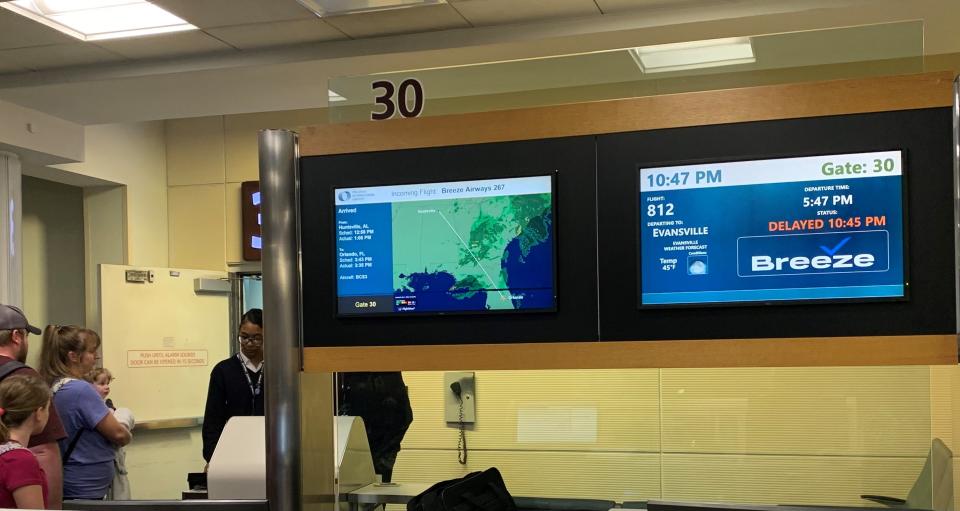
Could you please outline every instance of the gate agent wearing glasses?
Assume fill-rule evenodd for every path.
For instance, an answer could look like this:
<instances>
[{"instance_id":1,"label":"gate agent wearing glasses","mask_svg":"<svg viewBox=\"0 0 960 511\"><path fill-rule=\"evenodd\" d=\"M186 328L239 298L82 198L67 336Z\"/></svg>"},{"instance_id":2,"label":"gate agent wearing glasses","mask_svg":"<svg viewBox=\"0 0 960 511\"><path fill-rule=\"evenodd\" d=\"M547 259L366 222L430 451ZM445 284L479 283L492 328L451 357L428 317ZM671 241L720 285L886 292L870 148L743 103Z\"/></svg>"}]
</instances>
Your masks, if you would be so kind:
<instances>
[{"instance_id":1,"label":"gate agent wearing glasses","mask_svg":"<svg viewBox=\"0 0 960 511\"><path fill-rule=\"evenodd\" d=\"M202 431L203 443L203 458L209 463L227 421L234 416L264 416L262 310L258 309L251 309L242 316L239 333L240 352L233 356L218 363L211 372Z\"/></svg>"}]
</instances>

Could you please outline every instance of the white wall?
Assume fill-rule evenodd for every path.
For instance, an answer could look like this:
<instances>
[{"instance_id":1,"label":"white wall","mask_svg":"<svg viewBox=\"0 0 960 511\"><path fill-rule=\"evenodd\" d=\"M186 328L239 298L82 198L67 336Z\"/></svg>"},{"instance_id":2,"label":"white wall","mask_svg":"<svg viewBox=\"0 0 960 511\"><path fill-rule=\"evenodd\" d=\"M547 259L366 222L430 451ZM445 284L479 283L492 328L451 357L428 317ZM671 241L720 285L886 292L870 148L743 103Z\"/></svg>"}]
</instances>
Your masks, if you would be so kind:
<instances>
[{"instance_id":1,"label":"white wall","mask_svg":"<svg viewBox=\"0 0 960 511\"><path fill-rule=\"evenodd\" d=\"M29 163L48 164L58 161L78 161L83 159L84 151L84 128L78 124L8 102L0 101L0 147L18 153Z\"/></svg>"},{"instance_id":2,"label":"white wall","mask_svg":"<svg viewBox=\"0 0 960 511\"><path fill-rule=\"evenodd\" d=\"M84 218L87 260L85 266L86 288L86 314L91 326L95 327L99 312L97 302L97 265L102 263L168 267L166 165L166 155L164 127L162 122L137 123L90 126L85 128L85 160L80 163L57 165L56 168L82 177L92 178L114 186L84 188Z\"/></svg>"},{"instance_id":3,"label":"white wall","mask_svg":"<svg viewBox=\"0 0 960 511\"><path fill-rule=\"evenodd\" d=\"M139 123L86 126L85 160L81 163L57 166L64 170L101 179L126 186L127 234L127 259L130 264L149 266L167 266L167 218L166 167L164 126L162 122Z\"/></svg>"}]
</instances>

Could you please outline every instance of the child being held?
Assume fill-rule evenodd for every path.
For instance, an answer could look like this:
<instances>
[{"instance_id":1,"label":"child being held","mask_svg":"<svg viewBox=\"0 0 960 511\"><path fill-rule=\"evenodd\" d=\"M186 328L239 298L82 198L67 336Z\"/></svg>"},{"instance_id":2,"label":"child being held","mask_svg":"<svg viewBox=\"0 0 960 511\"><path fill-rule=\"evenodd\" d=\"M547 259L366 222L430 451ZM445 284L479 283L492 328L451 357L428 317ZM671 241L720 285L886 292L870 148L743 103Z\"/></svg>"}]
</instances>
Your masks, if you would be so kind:
<instances>
[{"instance_id":1,"label":"child being held","mask_svg":"<svg viewBox=\"0 0 960 511\"><path fill-rule=\"evenodd\" d=\"M0 381L0 508L29 509L47 509L48 490L46 476L34 454L27 448L31 436L42 431L48 421L51 396L50 389L37 375L11 375Z\"/></svg>"},{"instance_id":2,"label":"child being held","mask_svg":"<svg viewBox=\"0 0 960 511\"><path fill-rule=\"evenodd\" d=\"M108 397L110 390L110 384L114 379L110 371L105 368L96 368L85 376L85 380L91 383L105 403L113 412L115 418L129 430L133 429L135 421L132 412L127 408L116 408ZM131 500L130 489L125 462L125 453L122 447L117 447L114 463L115 467L115 476L107 494L106 500Z\"/></svg>"}]
</instances>

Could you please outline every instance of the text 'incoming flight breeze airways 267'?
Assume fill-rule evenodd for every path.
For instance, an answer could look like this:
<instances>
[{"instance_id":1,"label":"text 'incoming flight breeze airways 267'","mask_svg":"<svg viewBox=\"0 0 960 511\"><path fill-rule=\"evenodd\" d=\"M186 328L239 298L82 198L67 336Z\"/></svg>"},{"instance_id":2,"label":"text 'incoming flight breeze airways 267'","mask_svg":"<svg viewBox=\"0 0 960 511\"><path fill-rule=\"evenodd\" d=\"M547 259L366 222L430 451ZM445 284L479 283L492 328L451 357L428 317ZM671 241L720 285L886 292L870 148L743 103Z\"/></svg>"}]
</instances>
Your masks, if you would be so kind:
<instances>
[{"instance_id":1,"label":"text 'incoming flight breeze airways 267'","mask_svg":"<svg viewBox=\"0 0 960 511\"><path fill-rule=\"evenodd\" d=\"M336 285L339 315L395 315L425 313L433 314L555 310L554 271L554 209L552 176L529 177L334 189Z\"/></svg>"},{"instance_id":2,"label":"text 'incoming flight breeze airways 267'","mask_svg":"<svg viewBox=\"0 0 960 511\"><path fill-rule=\"evenodd\" d=\"M684 165L639 169L639 173L640 306L853 299L900 299L906 297L903 197L903 153L899 151L878 152Z\"/></svg>"}]
</instances>

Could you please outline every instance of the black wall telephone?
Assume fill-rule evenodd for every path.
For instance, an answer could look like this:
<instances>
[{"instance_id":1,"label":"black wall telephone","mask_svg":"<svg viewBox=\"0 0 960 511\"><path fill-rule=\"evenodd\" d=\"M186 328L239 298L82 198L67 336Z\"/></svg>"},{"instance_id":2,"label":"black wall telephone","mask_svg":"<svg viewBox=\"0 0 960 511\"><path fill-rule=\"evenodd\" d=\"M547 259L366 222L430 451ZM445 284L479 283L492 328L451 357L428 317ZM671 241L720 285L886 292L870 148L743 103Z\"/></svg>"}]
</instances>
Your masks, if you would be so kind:
<instances>
[{"instance_id":1,"label":"black wall telephone","mask_svg":"<svg viewBox=\"0 0 960 511\"><path fill-rule=\"evenodd\" d=\"M466 433L466 426L476 422L476 380L474 372L444 372L444 419L448 426L452 426L458 428L458 460L460 464L466 465L468 455Z\"/></svg>"},{"instance_id":2,"label":"black wall telephone","mask_svg":"<svg viewBox=\"0 0 960 511\"><path fill-rule=\"evenodd\" d=\"M463 395L461 383L459 381L455 381L449 386L459 402L459 415L458 419L459 435L457 451L458 451L458 462L462 465L466 465L468 456L467 445L465 434L464 411L463 402Z\"/></svg>"}]
</instances>

